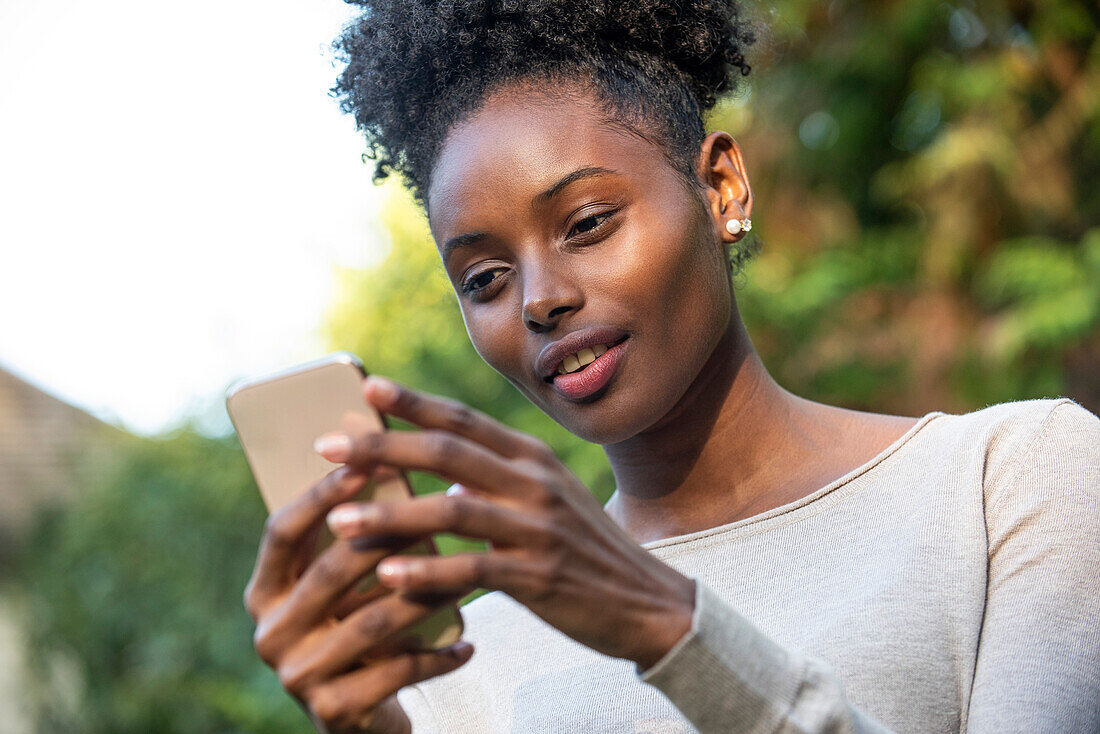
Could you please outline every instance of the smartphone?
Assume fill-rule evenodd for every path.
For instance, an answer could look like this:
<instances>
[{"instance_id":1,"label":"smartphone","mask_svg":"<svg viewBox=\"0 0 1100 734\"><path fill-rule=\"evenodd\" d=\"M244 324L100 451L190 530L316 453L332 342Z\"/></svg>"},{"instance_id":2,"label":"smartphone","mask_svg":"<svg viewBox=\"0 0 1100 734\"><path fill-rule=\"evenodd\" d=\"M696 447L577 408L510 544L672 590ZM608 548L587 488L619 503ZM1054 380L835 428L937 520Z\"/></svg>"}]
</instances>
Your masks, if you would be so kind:
<instances>
[{"instance_id":1,"label":"smartphone","mask_svg":"<svg viewBox=\"0 0 1100 734\"><path fill-rule=\"evenodd\" d=\"M336 431L386 431L385 418L362 397L362 383L366 373L360 358L348 352L336 352L320 359L273 373L237 382L227 392L226 407L268 512L273 512L302 494L338 466L313 451L313 442L320 434ZM463 631L462 618L455 603L444 607L408 631L413 648L438 649L458 641ZM406 502L413 494L404 473L383 482L369 482L353 499L360 501ZM404 553L438 554L435 543L429 538L400 551ZM334 540L326 524L321 527L317 547L317 553ZM364 592L378 580L372 573L358 588Z\"/></svg>"}]
</instances>

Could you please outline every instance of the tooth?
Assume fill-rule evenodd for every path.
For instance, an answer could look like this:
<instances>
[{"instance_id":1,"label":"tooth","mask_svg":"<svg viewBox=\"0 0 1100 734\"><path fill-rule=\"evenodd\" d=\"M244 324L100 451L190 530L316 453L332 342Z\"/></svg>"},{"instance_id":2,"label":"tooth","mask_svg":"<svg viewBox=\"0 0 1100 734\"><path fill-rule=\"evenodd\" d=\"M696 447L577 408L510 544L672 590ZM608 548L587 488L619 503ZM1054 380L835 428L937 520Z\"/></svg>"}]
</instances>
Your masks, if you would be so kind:
<instances>
[{"instance_id":1,"label":"tooth","mask_svg":"<svg viewBox=\"0 0 1100 734\"><path fill-rule=\"evenodd\" d=\"M580 363L575 355L568 355L563 361L563 366L567 372L572 372L577 370L581 367Z\"/></svg>"},{"instance_id":2,"label":"tooth","mask_svg":"<svg viewBox=\"0 0 1100 734\"><path fill-rule=\"evenodd\" d=\"M594 361L597 358L592 349L588 348L584 348L577 353L577 357L580 365L585 366Z\"/></svg>"},{"instance_id":3,"label":"tooth","mask_svg":"<svg viewBox=\"0 0 1100 734\"><path fill-rule=\"evenodd\" d=\"M594 356L597 358L601 356L607 351L607 347L602 344L594 346L593 350Z\"/></svg>"}]
</instances>

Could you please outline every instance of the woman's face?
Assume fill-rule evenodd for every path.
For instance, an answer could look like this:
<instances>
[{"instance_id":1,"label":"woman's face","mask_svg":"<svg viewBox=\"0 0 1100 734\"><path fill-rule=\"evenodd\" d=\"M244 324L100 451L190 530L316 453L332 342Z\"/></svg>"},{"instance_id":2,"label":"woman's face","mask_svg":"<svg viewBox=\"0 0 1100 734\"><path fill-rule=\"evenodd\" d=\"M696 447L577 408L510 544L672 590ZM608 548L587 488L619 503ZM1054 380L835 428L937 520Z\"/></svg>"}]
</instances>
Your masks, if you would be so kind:
<instances>
[{"instance_id":1,"label":"woman's face","mask_svg":"<svg viewBox=\"0 0 1100 734\"><path fill-rule=\"evenodd\" d=\"M470 338L481 357L556 421L581 438L603 444L617 443L649 429L670 412L699 375L730 321L732 297L718 225L700 192L692 192L656 145L608 123L595 99L503 91L490 96L477 112L449 132L432 174L428 195L430 227L457 295Z\"/></svg>"}]
</instances>

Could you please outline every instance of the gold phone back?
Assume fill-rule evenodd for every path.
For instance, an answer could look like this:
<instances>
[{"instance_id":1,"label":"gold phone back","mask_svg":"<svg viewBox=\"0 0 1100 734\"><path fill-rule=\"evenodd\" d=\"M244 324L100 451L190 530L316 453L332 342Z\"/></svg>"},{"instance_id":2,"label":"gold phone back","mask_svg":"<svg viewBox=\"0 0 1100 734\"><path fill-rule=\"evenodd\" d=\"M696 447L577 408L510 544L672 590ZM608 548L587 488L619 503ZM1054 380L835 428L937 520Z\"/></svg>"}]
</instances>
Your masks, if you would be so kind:
<instances>
[{"instance_id":1,"label":"gold phone back","mask_svg":"<svg viewBox=\"0 0 1100 734\"><path fill-rule=\"evenodd\" d=\"M357 413L364 425L382 431L381 419L364 403L361 393L362 373L360 367L347 357L340 355L327 360L244 383L234 389L227 400L227 408L262 496L269 511L274 512L300 495L337 466L317 454L312 447L314 440L321 434L341 429L347 413Z\"/></svg>"},{"instance_id":2,"label":"gold phone back","mask_svg":"<svg viewBox=\"0 0 1100 734\"><path fill-rule=\"evenodd\" d=\"M227 409L262 497L269 511L274 512L307 491L337 466L313 451L314 439L325 433L342 430L385 430L384 423L378 413L364 402L361 390L364 371L360 361L353 353L337 352L322 359L280 372L239 383L230 390L227 399ZM461 636L462 622L456 607L448 605L410 630L416 647L440 648L456 642ZM410 499L411 492L403 476L369 485L356 497L361 500L398 501ZM434 544L429 540L404 549L402 553L435 554ZM334 539L326 526L322 526L317 548L322 549ZM370 587L369 583L360 587L360 593L366 593ZM373 574L367 580L376 581Z\"/></svg>"}]
</instances>

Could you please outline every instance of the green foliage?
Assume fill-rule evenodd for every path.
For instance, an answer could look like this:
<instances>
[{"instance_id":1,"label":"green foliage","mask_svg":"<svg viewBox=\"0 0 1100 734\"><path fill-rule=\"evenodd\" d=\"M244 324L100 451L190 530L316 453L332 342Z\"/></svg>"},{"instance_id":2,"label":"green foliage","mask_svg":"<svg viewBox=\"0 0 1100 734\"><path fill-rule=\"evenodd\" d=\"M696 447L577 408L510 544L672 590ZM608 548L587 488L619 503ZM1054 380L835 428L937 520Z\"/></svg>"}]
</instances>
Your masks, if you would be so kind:
<instances>
[{"instance_id":1,"label":"green foliage","mask_svg":"<svg viewBox=\"0 0 1100 734\"><path fill-rule=\"evenodd\" d=\"M975 282L975 288L980 302L991 307L998 318L991 339L997 357L1003 360L1015 359L1028 350L1057 350L1079 342L1088 337L1100 315L1100 269L1096 253L1100 246L1100 227L1087 233L1079 247L1066 249L1059 241L1037 236L1006 242L991 258Z\"/></svg>"},{"instance_id":2,"label":"green foliage","mask_svg":"<svg viewBox=\"0 0 1100 734\"><path fill-rule=\"evenodd\" d=\"M963 411L1006 400L1065 394L1100 410L1100 54L1096 5L1072 0L973 3L936 0L878 3L778 0L763 11L770 36L759 41L745 94L720 104L708 124L731 131L743 146L754 194L753 235L763 237L763 250L739 279L739 308L765 364L786 388L812 399L882 412ZM253 562L265 513L235 440L206 439L184 432L158 441L136 440L122 448L117 471L89 478L76 505L43 518L16 570L30 613L44 732L310 732L304 716L254 654L241 595ZM333 308L328 329L330 346L359 353L369 368L420 389L452 396L547 441L601 500L611 494L612 478L601 450L565 433L483 363L471 345L420 211L395 190L383 221L392 252L377 269L342 272L342 296ZM59 657L77 661L80 691L70 704L50 686ZM415 476L418 492L438 491L444 485L430 476ZM465 539L443 538L446 553L472 546Z\"/></svg>"},{"instance_id":3,"label":"green foliage","mask_svg":"<svg viewBox=\"0 0 1100 734\"><path fill-rule=\"evenodd\" d=\"M1068 394L1094 410L1100 409L1100 386L1094 364L1100 350L1096 226L1100 219L1100 17L1094 4L1069 1L1015 4L916 0L904 3L815 3L786 0L766 22L771 34L759 44L748 93L717 108L708 126L731 131L743 146L754 193L754 232L765 240L761 254L740 278L739 306L765 364L786 388L812 399L875 411L917 414L936 409L962 412L1003 400Z\"/></svg>"},{"instance_id":4,"label":"green foliage","mask_svg":"<svg viewBox=\"0 0 1100 734\"><path fill-rule=\"evenodd\" d=\"M312 730L303 714L255 654L251 641L254 626L241 601L266 513L235 439L209 439L188 431L160 440L132 440L120 448L117 471L90 479L76 505L43 517L26 547L18 569L27 592L33 669L41 680L47 680L52 662L60 655L76 660L84 689L72 707L65 707L51 689L41 686L41 730L93 734L207 734L211 732L300 732Z\"/></svg>"},{"instance_id":5,"label":"green foliage","mask_svg":"<svg viewBox=\"0 0 1100 734\"><path fill-rule=\"evenodd\" d=\"M737 280L741 313L766 364L783 386L811 399L881 412L965 411L1003 400L1068 394L1096 410L1100 385L1089 364L1099 350L1095 226L1100 219L1100 49L1096 41L1097 13L1083 2L976 5L928 0L901 3L821 3L781 0L771 5L745 92L717 106L708 127L733 132L744 149L754 192L754 235L763 239L762 253ZM517 392L482 364L466 338L457 306L420 212L394 192L385 225L393 247L385 263L369 272L345 273L343 298L333 316L330 343L359 352L374 368L424 389L457 397L510 424L547 438L601 497L609 496L611 477L599 453L566 435L525 402Z\"/></svg>"}]
</instances>

